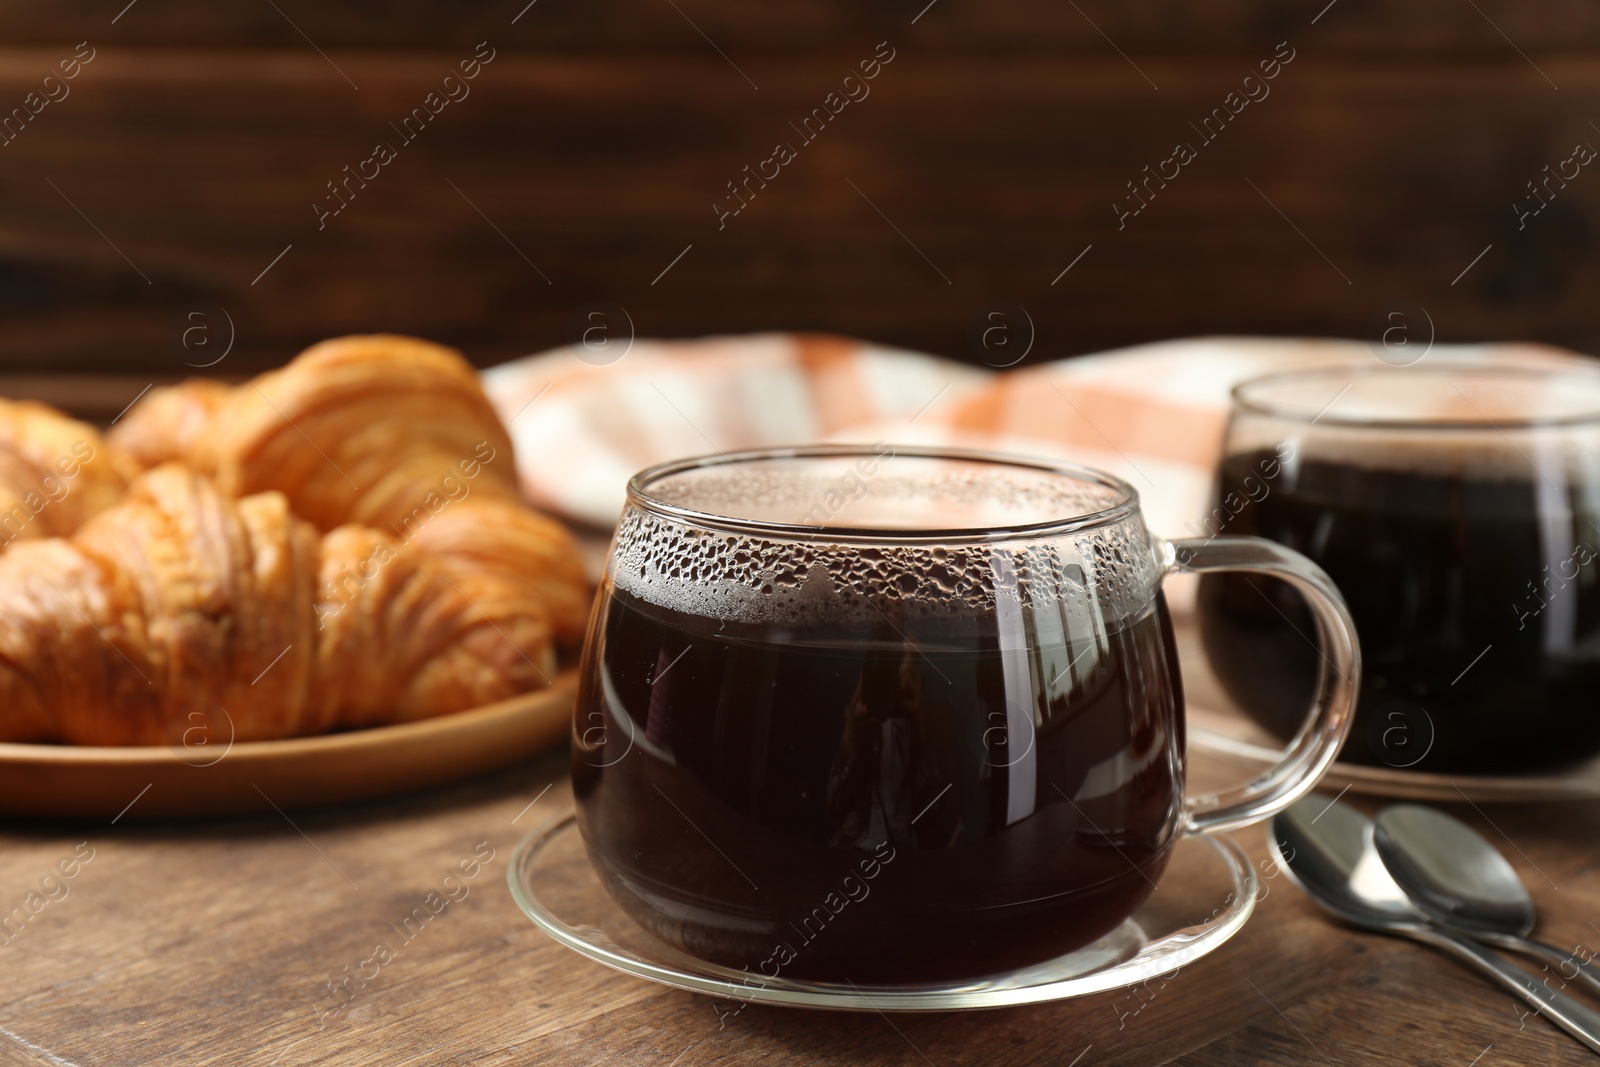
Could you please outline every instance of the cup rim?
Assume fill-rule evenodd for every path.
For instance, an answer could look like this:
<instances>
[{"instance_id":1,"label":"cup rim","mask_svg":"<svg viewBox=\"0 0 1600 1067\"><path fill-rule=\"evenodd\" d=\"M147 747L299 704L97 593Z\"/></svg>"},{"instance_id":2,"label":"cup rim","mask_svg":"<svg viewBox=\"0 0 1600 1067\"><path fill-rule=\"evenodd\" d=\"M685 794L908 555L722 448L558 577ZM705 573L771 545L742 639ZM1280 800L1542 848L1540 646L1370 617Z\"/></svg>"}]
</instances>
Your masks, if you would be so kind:
<instances>
[{"instance_id":1,"label":"cup rim","mask_svg":"<svg viewBox=\"0 0 1600 1067\"><path fill-rule=\"evenodd\" d=\"M870 444L821 444L773 447L697 455L653 465L633 474L627 485L627 504L675 521L726 531L787 539L814 539L824 536L834 542L873 544L896 543L976 543L1038 538L1110 526L1138 513L1140 503L1137 490L1127 481L1093 467L1020 454L969 448L889 445L888 457L879 450L885 443ZM649 486L661 479L690 470L776 460L842 458L851 456L887 458L908 457L978 463L1043 472L1112 489L1119 496L1115 503L1095 511L1013 526L923 528L861 527L788 523L725 515L672 503L650 494Z\"/></svg>"},{"instance_id":2,"label":"cup rim","mask_svg":"<svg viewBox=\"0 0 1600 1067\"><path fill-rule=\"evenodd\" d=\"M1408 431L1495 432L1600 424L1600 403L1590 410L1568 415L1515 417L1476 420L1342 415L1331 410L1333 403L1314 415L1299 409L1292 410L1261 397L1251 395L1251 391L1286 382L1319 378L1369 378L1382 375L1432 376L1487 376L1528 381L1539 380L1555 383L1565 379L1583 379L1600 388L1600 368L1548 364L1536 365L1490 360L1445 359L1411 366L1374 366L1363 363L1322 363L1315 366L1261 374L1235 384L1229 392L1234 411L1308 425L1312 423L1346 429L1372 429Z\"/></svg>"}]
</instances>

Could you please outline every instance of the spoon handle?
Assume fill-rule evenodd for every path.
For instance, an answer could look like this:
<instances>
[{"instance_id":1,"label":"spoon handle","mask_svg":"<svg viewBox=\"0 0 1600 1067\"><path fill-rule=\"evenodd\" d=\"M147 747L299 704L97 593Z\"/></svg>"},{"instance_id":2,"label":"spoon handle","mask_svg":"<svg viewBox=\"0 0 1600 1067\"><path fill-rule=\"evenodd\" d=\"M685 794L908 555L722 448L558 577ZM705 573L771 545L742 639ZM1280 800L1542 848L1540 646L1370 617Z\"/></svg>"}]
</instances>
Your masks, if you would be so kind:
<instances>
[{"instance_id":1,"label":"spoon handle","mask_svg":"<svg viewBox=\"0 0 1600 1067\"><path fill-rule=\"evenodd\" d=\"M1408 936L1440 949L1475 967L1518 996L1593 1051L1600 1052L1600 1014L1567 995L1551 988L1471 939L1432 927L1415 927L1402 932Z\"/></svg>"},{"instance_id":2,"label":"spoon handle","mask_svg":"<svg viewBox=\"0 0 1600 1067\"><path fill-rule=\"evenodd\" d=\"M1508 935L1477 935L1477 939L1507 950L1518 952L1539 960L1556 969L1561 979L1569 980L1575 977L1581 979L1594 991L1600 992L1600 969L1588 962L1580 960L1573 954L1564 952L1553 946L1530 938ZM1566 973L1570 968L1574 973Z\"/></svg>"}]
</instances>

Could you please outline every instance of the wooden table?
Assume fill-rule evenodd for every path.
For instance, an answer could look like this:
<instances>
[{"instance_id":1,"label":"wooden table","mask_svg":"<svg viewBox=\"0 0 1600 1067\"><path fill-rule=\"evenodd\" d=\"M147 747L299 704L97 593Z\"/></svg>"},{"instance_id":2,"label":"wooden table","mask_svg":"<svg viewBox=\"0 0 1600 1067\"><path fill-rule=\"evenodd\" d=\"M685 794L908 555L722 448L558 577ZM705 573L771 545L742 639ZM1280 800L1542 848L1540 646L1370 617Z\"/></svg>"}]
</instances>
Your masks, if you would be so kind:
<instances>
[{"instance_id":1,"label":"wooden table","mask_svg":"<svg viewBox=\"0 0 1600 1067\"><path fill-rule=\"evenodd\" d=\"M57 895L0 949L0 1064L112 1065L579 1064L642 1065L841 1063L958 1065L1035 1064L1434 1064L1452 1067L1588 1062L1578 1046L1464 969L1413 944L1353 933L1329 925L1267 860L1260 828L1240 835L1264 870L1265 898L1248 927L1219 953L1187 968L1143 1001L1127 991L1020 1009L918 1016L825 1014L752 1006L721 1024L715 1002L623 976L578 958L535 929L514 906L504 881L509 852L525 833L571 805L563 753L480 781L367 806L211 824L9 827L0 833L0 911L48 888ZM1600 835L1600 804L1457 810L1504 847L1542 905L1546 938L1562 945L1600 945L1600 888L1591 841ZM318 1022L332 999L326 984L353 972L393 930L457 864L493 850L493 857L340 1014ZM74 849L90 857L68 881L40 884ZM1220 768L1197 761L1195 784L1222 780Z\"/></svg>"}]
</instances>

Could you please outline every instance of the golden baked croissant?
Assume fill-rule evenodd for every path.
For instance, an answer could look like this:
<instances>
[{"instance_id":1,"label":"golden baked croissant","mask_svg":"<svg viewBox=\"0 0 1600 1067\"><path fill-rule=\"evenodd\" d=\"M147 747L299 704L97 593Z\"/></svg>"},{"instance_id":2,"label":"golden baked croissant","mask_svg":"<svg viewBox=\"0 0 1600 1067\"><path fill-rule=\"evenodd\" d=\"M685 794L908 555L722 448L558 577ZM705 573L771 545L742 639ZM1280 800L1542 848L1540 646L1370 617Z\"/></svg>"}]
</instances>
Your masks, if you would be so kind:
<instances>
[{"instance_id":1,"label":"golden baked croissant","mask_svg":"<svg viewBox=\"0 0 1600 1067\"><path fill-rule=\"evenodd\" d=\"M451 482L471 478L473 494L517 500L517 483L510 441L470 365L455 351L410 337L375 335L333 339L311 347L287 365L234 388L201 379L150 392L113 428L111 439L147 467L173 459L216 477L220 490L235 497L272 488L287 495L293 511L325 531L350 521L377 527L415 517L430 493L442 500L453 496Z\"/></svg>"},{"instance_id":2,"label":"golden baked croissant","mask_svg":"<svg viewBox=\"0 0 1600 1067\"><path fill-rule=\"evenodd\" d=\"M346 525L324 536L292 514L283 495L271 491L230 501L203 476L174 463L138 478L124 502L95 516L72 538L22 542L0 556L0 740L123 745L176 744L198 720L215 739L262 740L444 714L490 702L545 685L555 664L543 607L523 587L488 571L406 550L375 530Z\"/></svg>"},{"instance_id":3,"label":"golden baked croissant","mask_svg":"<svg viewBox=\"0 0 1600 1067\"><path fill-rule=\"evenodd\" d=\"M354 525L337 528L324 538L316 688L319 703L343 725L359 726L424 717L475 706L548 684L555 668L550 630L540 603L523 587L479 570L438 565L423 553L404 550L375 530Z\"/></svg>"},{"instance_id":4,"label":"golden baked croissant","mask_svg":"<svg viewBox=\"0 0 1600 1067\"><path fill-rule=\"evenodd\" d=\"M0 546L17 541L72 534L87 518L118 501L138 468L107 445L96 428L69 418L41 402L0 400Z\"/></svg>"},{"instance_id":5,"label":"golden baked croissant","mask_svg":"<svg viewBox=\"0 0 1600 1067\"><path fill-rule=\"evenodd\" d=\"M556 639L563 647L574 648L582 644L591 597L581 556L569 532L555 520L515 502L502 499L465 500L462 507L443 508L413 531L409 525L402 527L407 544L461 568L485 572L530 589L543 605Z\"/></svg>"},{"instance_id":6,"label":"golden baked croissant","mask_svg":"<svg viewBox=\"0 0 1600 1067\"><path fill-rule=\"evenodd\" d=\"M174 386L152 387L112 428L110 436L117 446L143 470L171 461L182 462L205 473L210 473L211 456L205 445L215 423L217 411L231 397L233 390L228 384L213 379L193 378Z\"/></svg>"},{"instance_id":7,"label":"golden baked croissant","mask_svg":"<svg viewBox=\"0 0 1600 1067\"><path fill-rule=\"evenodd\" d=\"M293 512L326 532L349 522L377 528L405 546L417 541L433 553L497 570L504 580L520 582L539 596L558 640L567 648L580 644L591 594L576 543L561 525L521 505L511 442L472 368L456 351L421 340L389 334L339 338L314 345L284 367L229 390L219 399L211 386L193 382L145 397L114 430L113 439L147 462L177 458L196 469L214 473L220 490L235 497L270 489L284 493Z\"/></svg>"},{"instance_id":8,"label":"golden baked croissant","mask_svg":"<svg viewBox=\"0 0 1600 1067\"><path fill-rule=\"evenodd\" d=\"M271 488L285 493L294 511L325 531L348 521L380 528L414 514L430 493L444 496L447 479L458 479L472 468L473 494L518 498L511 443L471 366L454 351L417 339L380 335L335 339L313 346L287 365L236 388L219 414L208 442L221 490L236 496Z\"/></svg>"}]
</instances>

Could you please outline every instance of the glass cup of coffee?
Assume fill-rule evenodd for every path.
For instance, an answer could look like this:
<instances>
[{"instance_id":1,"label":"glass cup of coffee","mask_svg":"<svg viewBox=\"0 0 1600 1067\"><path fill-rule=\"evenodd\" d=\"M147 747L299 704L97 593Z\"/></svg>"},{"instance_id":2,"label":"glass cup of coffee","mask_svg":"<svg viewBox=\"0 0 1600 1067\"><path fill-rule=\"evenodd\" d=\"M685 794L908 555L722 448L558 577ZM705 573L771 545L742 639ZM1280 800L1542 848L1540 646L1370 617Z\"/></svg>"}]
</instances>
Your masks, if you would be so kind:
<instances>
[{"instance_id":1,"label":"glass cup of coffee","mask_svg":"<svg viewBox=\"0 0 1600 1067\"><path fill-rule=\"evenodd\" d=\"M1344 594L1365 653L1356 724L1342 760L1417 772L1535 772L1600 752L1600 426L1600 373L1540 363L1455 360L1398 367L1371 364L1322 367L1259 378L1236 387L1207 533L1259 535L1294 549L1323 567ZM1285 740L1299 730L1299 704L1314 692L1322 655L1307 639L1310 619L1291 588L1268 579L1231 575L1202 578L1198 611L1206 654L1226 692L1255 720Z\"/></svg>"},{"instance_id":2,"label":"glass cup of coffee","mask_svg":"<svg viewBox=\"0 0 1600 1067\"><path fill-rule=\"evenodd\" d=\"M1166 542L1147 533L1133 488L1097 470L975 452L898 448L880 444L763 451L692 459L653 468L633 477L590 624L572 733L573 785L580 831L605 887L636 921L677 949L756 979L899 985L992 975L1049 960L1093 942L1117 927L1148 897L1181 836L1241 827L1273 814L1310 789L1333 760L1347 730L1360 663L1350 619L1326 575L1295 552L1255 537ZM1281 578L1306 594L1328 663L1304 726L1279 765L1237 790L1185 800L1185 729L1182 690L1161 580L1170 573L1240 570Z\"/></svg>"}]
</instances>

